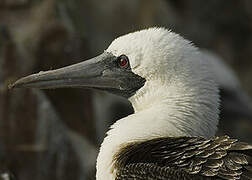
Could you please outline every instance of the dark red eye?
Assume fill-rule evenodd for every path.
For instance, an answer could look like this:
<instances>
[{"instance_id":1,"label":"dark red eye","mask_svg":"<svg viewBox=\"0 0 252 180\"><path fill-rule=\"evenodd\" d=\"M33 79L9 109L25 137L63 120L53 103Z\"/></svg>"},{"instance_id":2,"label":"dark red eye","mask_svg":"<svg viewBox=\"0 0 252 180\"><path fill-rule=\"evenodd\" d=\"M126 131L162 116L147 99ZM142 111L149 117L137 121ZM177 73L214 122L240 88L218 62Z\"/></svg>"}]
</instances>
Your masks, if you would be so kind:
<instances>
[{"instance_id":1,"label":"dark red eye","mask_svg":"<svg viewBox=\"0 0 252 180\"><path fill-rule=\"evenodd\" d=\"M119 66L124 68L128 67L129 61L128 62L128 57L124 55L122 55L118 58L118 62Z\"/></svg>"}]
</instances>

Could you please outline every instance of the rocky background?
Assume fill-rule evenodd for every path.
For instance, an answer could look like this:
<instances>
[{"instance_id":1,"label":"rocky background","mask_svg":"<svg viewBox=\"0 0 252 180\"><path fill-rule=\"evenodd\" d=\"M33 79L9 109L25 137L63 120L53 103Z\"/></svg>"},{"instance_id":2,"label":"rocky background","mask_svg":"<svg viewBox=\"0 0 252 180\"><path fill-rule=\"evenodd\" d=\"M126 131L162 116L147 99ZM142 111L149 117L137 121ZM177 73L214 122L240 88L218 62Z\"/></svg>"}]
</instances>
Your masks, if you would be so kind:
<instances>
[{"instance_id":1,"label":"rocky background","mask_svg":"<svg viewBox=\"0 0 252 180\"><path fill-rule=\"evenodd\" d=\"M208 49L219 55L234 71L240 81L239 88L243 89L245 100L249 107L252 88L252 0L229 1L219 0L127 0L34 0L0 0L0 179L6 179L6 174L18 180L44 180L95 179L95 162L97 150L106 130L113 121L132 112L129 103L113 96L102 93L79 89L61 89L44 91L34 90L24 90L20 89L9 91L7 85L20 77L43 70L54 69L81 61L92 57L106 49L113 39L122 34L152 26L161 26L169 28L194 42L198 47ZM224 112L226 107L231 107L227 113L222 113L219 134L224 133L240 139L252 142L252 117L248 109L248 113L234 114L237 106L226 100L221 108ZM232 93L225 93L225 97L233 97Z\"/></svg>"}]
</instances>

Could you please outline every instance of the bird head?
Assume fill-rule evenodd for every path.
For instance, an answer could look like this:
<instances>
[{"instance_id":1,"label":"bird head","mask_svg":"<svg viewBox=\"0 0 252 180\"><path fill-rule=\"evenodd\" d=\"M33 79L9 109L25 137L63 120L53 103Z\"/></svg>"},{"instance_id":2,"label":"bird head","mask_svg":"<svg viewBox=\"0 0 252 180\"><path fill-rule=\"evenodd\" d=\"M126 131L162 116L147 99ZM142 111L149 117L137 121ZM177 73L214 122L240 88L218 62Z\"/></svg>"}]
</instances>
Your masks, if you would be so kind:
<instances>
[{"instance_id":1,"label":"bird head","mask_svg":"<svg viewBox=\"0 0 252 180\"><path fill-rule=\"evenodd\" d=\"M202 59L198 50L190 41L186 40L179 35L164 28L150 28L127 34L114 40L106 50L100 55L89 60L84 61L80 63L54 70L37 73L20 79L10 86L10 88L17 87L46 89L53 88L62 88L66 87L75 88L88 88L104 90L114 94L122 96L129 99L133 105L135 111L141 110L146 106L151 105L156 102L164 101L172 106L169 108L178 108L181 112L191 110L193 115L198 109L203 109L201 118L205 116L215 120L218 119L218 108L219 102L218 89L214 81L208 65ZM190 116L190 113L185 115Z\"/></svg>"}]
</instances>

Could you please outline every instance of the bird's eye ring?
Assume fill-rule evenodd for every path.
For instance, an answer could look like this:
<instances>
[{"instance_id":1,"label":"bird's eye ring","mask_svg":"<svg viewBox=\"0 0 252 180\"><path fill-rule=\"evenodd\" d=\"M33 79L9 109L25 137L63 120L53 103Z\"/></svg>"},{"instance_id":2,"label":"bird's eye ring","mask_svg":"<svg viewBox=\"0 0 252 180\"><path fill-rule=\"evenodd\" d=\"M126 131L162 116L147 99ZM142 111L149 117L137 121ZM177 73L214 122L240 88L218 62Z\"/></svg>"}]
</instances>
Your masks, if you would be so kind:
<instances>
[{"instance_id":1,"label":"bird's eye ring","mask_svg":"<svg viewBox=\"0 0 252 180\"><path fill-rule=\"evenodd\" d=\"M118 57L117 62L119 66L119 67L126 68L129 66L129 61L127 56L126 55L122 55Z\"/></svg>"}]
</instances>

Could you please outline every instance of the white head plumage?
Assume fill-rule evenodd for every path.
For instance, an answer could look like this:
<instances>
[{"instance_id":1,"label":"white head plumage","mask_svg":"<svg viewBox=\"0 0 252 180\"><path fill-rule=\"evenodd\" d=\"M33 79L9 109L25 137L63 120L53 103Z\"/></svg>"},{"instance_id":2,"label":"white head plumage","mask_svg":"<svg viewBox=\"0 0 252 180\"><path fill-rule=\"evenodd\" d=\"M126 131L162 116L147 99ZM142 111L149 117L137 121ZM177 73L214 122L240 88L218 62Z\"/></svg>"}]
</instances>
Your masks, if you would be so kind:
<instances>
[{"instance_id":1,"label":"white head plumage","mask_svg":"<svg viewBox=\"0 0 252 180\"><path fill-rule=\"evenodd\" d=\"M151 28L143 30L125 35L118 38L113 41L106 51L116 56L124 54L129 58L131 68L134 73L146 79L145 85L141 88L129 99L133 106L136 113L117 121L108 132L106 137L101 147L97 162L97 178L104 176L103 170L107 168L113 177L113 164L111 158L115 152L125 144L136 141L142 141L158 137L173 136L201 136L208 138L214 136L217 129L219 110L219 100L218 89L211 71L207 62L202 59L199 51L192 43L178 35L163 28Z\"/></svg>"}]
</instances>

